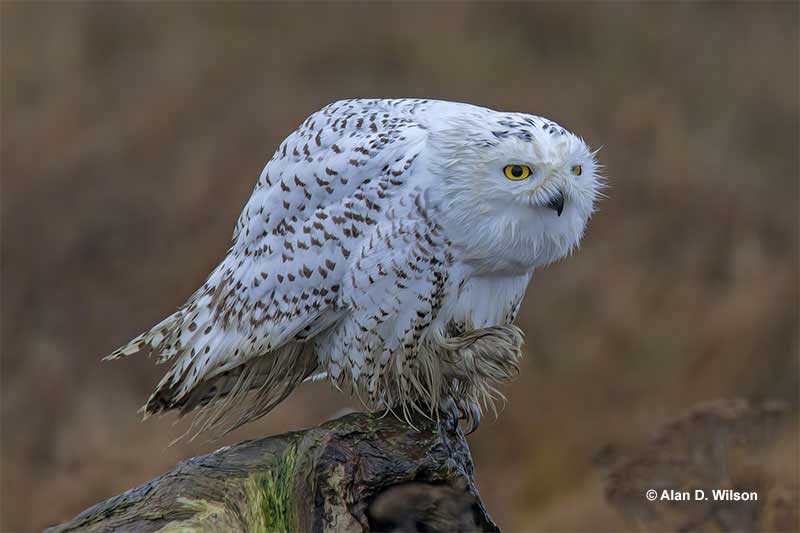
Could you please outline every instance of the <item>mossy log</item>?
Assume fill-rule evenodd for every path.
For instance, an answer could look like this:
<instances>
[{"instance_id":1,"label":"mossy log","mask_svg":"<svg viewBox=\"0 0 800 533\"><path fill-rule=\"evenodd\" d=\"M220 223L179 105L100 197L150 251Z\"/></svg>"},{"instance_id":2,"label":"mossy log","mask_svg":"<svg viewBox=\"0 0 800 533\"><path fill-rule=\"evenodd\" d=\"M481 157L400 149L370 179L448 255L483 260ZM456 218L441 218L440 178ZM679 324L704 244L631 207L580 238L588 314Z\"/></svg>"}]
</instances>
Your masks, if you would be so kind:
<instances>
[{"instance_id":1,"label":"mossy log","mask_svg":"<svg viewBox=\"0 0 800 533\"><path fill-rule=\"evenodd\" d=\"M87 509L72 520L46 530L51 532L90 531L184 532L189 531L298 531L309 532L418 531L500 531L484 508L474 484L472 459L462 431L453 421L436 423L425 420L415 421L415 429L393 417L354 413L310 429L244 442L184 461L168 472L136 488Z\"/></svg>"}]
</instances>

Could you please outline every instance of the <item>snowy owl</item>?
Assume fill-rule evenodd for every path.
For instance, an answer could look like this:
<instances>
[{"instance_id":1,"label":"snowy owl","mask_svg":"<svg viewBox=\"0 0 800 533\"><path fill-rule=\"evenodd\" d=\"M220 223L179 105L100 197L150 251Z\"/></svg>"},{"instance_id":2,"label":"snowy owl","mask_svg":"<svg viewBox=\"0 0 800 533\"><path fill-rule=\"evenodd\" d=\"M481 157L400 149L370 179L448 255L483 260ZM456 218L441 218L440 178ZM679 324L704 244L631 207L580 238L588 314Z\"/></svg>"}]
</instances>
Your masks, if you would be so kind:
<instances>
[{"instance_id":1,"label":"snowy owl","mask_svg":"<svg viewBox=\"0 0 800 533\"><path fill-rule=\"evenodd\" d=\"M145 416L174 409L183 414L199 409L194 427L198 432L221 424L227 431L269 412L303 381L323 378L358 397L369 410L389 410L407 419L415 411L432 417L450 407L476 429L483 406L492 405L499 384L517 372L523 335L513 323L533 271L563 257L578 245L602 187L595 155L581 138L542 116L496 111L467 104L423 99L356 99L334 102L310 116L283 141L262 172L236 224L228 253L199 289L176 312L107 357L112 359L146 350L173 364L143 408Z\"/></svg>"}]
</instances>

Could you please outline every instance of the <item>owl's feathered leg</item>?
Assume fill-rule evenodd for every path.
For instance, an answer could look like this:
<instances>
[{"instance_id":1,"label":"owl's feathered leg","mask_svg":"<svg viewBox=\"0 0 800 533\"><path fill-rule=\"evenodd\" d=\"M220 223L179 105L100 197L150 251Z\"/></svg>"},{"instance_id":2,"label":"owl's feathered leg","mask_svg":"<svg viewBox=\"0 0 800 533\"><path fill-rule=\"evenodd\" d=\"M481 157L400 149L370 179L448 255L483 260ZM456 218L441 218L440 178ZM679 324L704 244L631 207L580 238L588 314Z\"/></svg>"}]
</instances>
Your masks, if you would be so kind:
<instances>
[{"instance_id":1,"label":"owl's feathered leg","mask_svg":"<svg viewBox=\"0 0 800 533\"><path fill-rule=\"evenodd\" d=\"M523 337L521 330L513 325L477 329L449 339L442 346L448 351L443 356L445 360L444 371L449 383L446 396L454 398L462 415L467 423L468 434L474 432L480 424L482 411L481 404L491 406L494 411L494 400L504 399L501 393L497 390L496 385L513 377L519 370L518 362L521 356Z\"/></svg>"}]
</instances>

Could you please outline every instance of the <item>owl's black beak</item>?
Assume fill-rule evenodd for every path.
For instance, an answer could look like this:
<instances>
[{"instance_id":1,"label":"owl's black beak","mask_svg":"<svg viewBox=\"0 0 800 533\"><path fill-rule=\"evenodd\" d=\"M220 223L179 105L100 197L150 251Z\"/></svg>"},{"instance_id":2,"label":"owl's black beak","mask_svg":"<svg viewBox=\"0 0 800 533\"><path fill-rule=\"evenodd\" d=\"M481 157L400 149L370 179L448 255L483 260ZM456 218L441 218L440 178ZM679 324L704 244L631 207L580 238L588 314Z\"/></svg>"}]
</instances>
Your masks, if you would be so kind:
<instances>
[{"instance_id":1,"label":"owl's black beak","mask_svg":"<svg viewBox=\"0 0 800 533\"><path fill-rule=\"evenodd\" d=\"M563 193L560 192L548 203L546 207L552 209L556 211L558 216L560 217L563 211L564 205L564 200Z\"/></svg>"}]
</instances>

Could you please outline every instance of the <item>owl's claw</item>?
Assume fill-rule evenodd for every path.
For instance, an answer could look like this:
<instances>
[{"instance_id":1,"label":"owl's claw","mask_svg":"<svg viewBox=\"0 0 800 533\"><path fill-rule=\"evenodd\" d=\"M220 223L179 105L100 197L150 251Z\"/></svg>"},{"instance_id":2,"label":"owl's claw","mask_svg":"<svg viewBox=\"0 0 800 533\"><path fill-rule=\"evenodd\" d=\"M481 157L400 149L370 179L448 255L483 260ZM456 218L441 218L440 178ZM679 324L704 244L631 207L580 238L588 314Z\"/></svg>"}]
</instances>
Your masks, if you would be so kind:
<instances>
[{"instance_id":1,"label":"owl's claw","mask_svg":"<svg viewBox=\"0 0 800 533\"><path fill-rule=\"evenodd\" d=\"M480 425L481 417L481 410L479 404L473 401L467 401L459 404L451 398L440 401L440 412L443 416L441 420L442 427L448 431L455 432L458 428L461 420L465 420L465 434L468 435L476 431Z\"/></svg>"},{"instance_id":2,"label":"owl's claw","mask_svg":"<svg viewBox=\"0 0 800 533\"><path fill-rule=\"evenodd\" d=\"M450 432L454 432L458 429L460 414L460 412L456 403L452 398L449 397L440 403L440 412L444 415L443 420L444 427Z\"/></svg>"},{"instance_id":3,"label":"owl's claw","mask_svg":"<svg viewBox=\"0 0 800 533\"><path fill-rule=\"evenodd\" d=\"M464 415L468 425L465 435L469 435L476 431L480 425L481 417L481 411L480 407L477 403L473 401L468 401L466 407L468 412Z\"/></svg>"}]
</instances>

